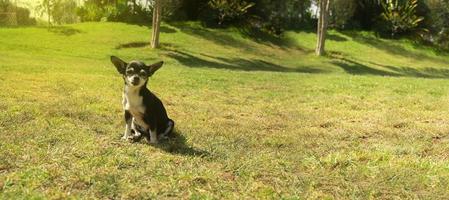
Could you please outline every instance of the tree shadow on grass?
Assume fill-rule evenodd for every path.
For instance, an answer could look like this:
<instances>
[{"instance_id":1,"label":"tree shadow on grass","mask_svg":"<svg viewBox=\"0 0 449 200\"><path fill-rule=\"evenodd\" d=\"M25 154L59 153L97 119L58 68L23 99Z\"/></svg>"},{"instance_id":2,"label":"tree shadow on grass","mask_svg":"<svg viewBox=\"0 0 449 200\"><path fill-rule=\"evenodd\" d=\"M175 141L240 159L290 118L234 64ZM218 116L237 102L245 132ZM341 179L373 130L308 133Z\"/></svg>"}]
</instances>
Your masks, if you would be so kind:
<instances>
[{"instance_id":1,"label":"tree shadow on grass","mask_svg":"<svg viewBox=\"0 0 449 200\"><path fill-rule=\"evenodd\" d=\"M142 41L135 41L137 42L133 42L123 43L116 46L115 49L119 49L134 48L141 48L145 47L150 46L151 43L150 42ZM159 43L159 47L162 49L172 49L179 48L178 46L170 43L161 43L163 42Z\"/></svg>"},{"instance_id":2,"label":"tree shadow on grass","mask_svg":"<svg viewBox=\"0 0 449 200\"><path fill-rule=\"evenodd\" d=\"M351 59L343 58L339 58L341 59L332 61L332 65L333 64L342 68L346 72L350 74L357 75L375 75L379 76L402 77L406 77L429 78L433 79L436 78L445 79L449 78L449 69L439 68L433 68L429 67L418 69L407 67L384 65L372 62L366 62L367 64L362 63L362 62ZM379 68L374 68L366 64L374 65Z\"/></svg>"},{"instance_id":3,"label":"tree shadow on grass","mask_svg":"<svg viewBox=\"0 0 449 200\"><path fill-rule=\"evenodd\" d=\"M130 43L119 44L119 45L115 47L115 49L132 48L140 48L145 47L150 45L150 42L128 42Z\"/></svg>"},{"instance_id":4,"label":"tree shadow on grass","mask_svg":"<svg viewBox=\"0 0 449 200\"><path fill-rule=\"evenodd\" d=\"M169 57L188 67L227 69L245 71L260 71L283 72L314 73L329 73L332 69L327 70L320 66L311 66L296 68L287 67L279 64L260 59L250 59L235 57L223 57L200 54L199 55L179 50L179 47L168 44L161 44L161 50ZM361 61L341 55L336 58L331 55L329 63L341 68L347 73L357 75L370 75L400 77L442 78L449 78L449 69L428 67L424 68L415 68L396 66L391 66ZM361 35L356 33L342 32L345 37L333 34L330 34L329 39L336 41L347 41L346 37L350 37L357 42L367 44L391 54L416 59L426 59L440 61L442 64L449 63L447 60L440 58L435 58L422 53L410 51L399 45L373 37ZM196 35L200 38L208 40L220 45L246 49L257 53L257 49L246 42L235 38L228 34L209 30L204 28L192 26L188 24L174 24L173 26L188 34ZM116 49L129 48L141 48L149 45L149 43L140 41L117 45ZM282 41L277 38L268 39L264 36L260 36L260 39L254 40L279 45Z\"/></svg>"},{"instance_id":5,"label":"tree shadow on grass","mask_svg":"<svg viewBox=\"0 0 449 200\"><path fill-rule=\"evenodd\" d=\"M71 36L80 33L82 33L83 32L79 30L72 27L66 26L52 26L47 28L48 31L56 34L66 36Z\"/></svg>"},{"instance_id":6,"label":"tree shadow on grass","mask_svg":"<svg viewBox=\"0 0 449 200\"><path fill-rule=\"evenodd\" d=\"M279 47L284 50L289 49L294 49L303 51L307 50L297 45L295 40L281 37L283 36L276 36L260 30L252 28L241 27L237 28L237 32L231 30L225 29L216 29L212 30L201 26L202 25L191 25L183 23L174 23L170 25L179 28L183 32L187 34L197 36L202 39L205 39L218 45L223 46L235 48L242 49L248 52L258 52L258 47L251 43L246 41L249 40L259 44ZM244 38L240 39L237 37L233 37L232 34L240 33L238 34Z\"/></svg>"},{"instance_id":7,"label":"tree shadow on grass","mask_svg":"<svg viewBox=\"0 0 449 200\"><path fill-rule=\"evenodd\" d=\"M243 26L244 27L242 27L238 29L241 35L246 39L247 39L251 40L260 44L269 45L271 45L279 47L282 49L295 49L303 51L307 50L297 45L295 41L291 39L285 38L281 36L277 36L255 28L247 28Z\"/></svg>"},{"instance_id":8,"label":"tree shadow on grass","mask_svg":"<svg viewBox=\"0 0 449 200\"><path fill-rule=\"evenodd\" d=\"M259 44L274 46L278 47L282 49L293 49L304 50L302 47L298 46L295 40L274 35L256 28L251 28L244 25L240 25L239 27L235 27L235 29L219 28L212 29L205 27L202 24L180 23L173 22L169 24L174 27L179 28L181 32L191 35L197 36L202 39L205 39L218 45L225 46L242 49L249 52L257 52L258 49L251 43L247 42L247 40L253 41ZM241 39L238 37L233 37L232 34L237 34L245 39Z\"/></svg>"},{"instance_id":9,"label":"tree shadow on grass","mask_svg":"<svg viewBox=\"0 0 449 200\"><path fill-rule=\"evenodd\" d=\"M166 55L171 58L188 67L209 68L225 69L245 71L260 71L283 72L288 72L311 73L323 73L326 72L318 68L310 67L294 68L290 68L263 60L259 59L230 58L219 57L202 54L199 57L189 53L176 50L170 50Z\"/></svg>"},{"instance_id":10,"label":"tree shadow on grass","mask_svg":"<svg viewBox=\"0 0 449 200\"><path fill-rule=\"evenodd\" d=\"M434 60L442 63L449 64L449 61L445 59L430 56L424 53L411 51L407 49L402 46L390 41L386 41L372 36L363 35L359 33L355 32L339 32L342 34L353 39L355 41L362 44L366 44L371 46L375 48L386 52L389 54L395 55L403 57L410 58L417 60L426 59L430 60Z\"/></svg>"},{"instance_id":11,"label":"tree shadow on grass","mask_svg":"<svg viewBox=\"0 0 449 200\"><path fill-rule=\"evenodd\" d=\"M168 26L162 25L160 27L160 32L165 33L170 33L168 34L172 33L176 33L177 31L177 30Z\"/></svg>"},{"instance_id":12,"label":"tree shadow on grass","mask_svg":"<svg viewBox=\"0 0 449 200\"><path fill-rule=\"evenodd\" d=\"M339 60L335 60L331 62L333 64L341 68L346 72L350 74L357 75L369 75L388 76L400 76L400 74L395 73L373 68L361 63L362 62L357 62L357 61L344 58L340 58Z\"/></svg>"},{"instance_id":13,"label":"tree shadow on grass","mask_svg":"<svg viewBox=\"0 0 449 200\"><path fill-rule=\"evenodd\" d=\"M169 153L174 154L192 156L201 157L205 157L210 155L210 153L204 150L199 149L192 147L187 144L187 141L183 134L180 133L179 130L174 129L169 138L165 140L163 140L158 144L154 146Z\"/></svg>"},{"instance_id":14,"label":"tree shadow on grass","mask_svg":"<svg viewBox=\"0 0 449 200\"><path fill-rule=\"evenodd\" d=\"M344 37L331 33L328 33L326 37L330 40L338 42L343 42L348 41L348 39Z\"/></svg>"},{"instance_id":15,"label":"tree shadow on grass","mask_svg":"<svg viewBox=\"0 0 449 200\"><path fill-rule=\"evenodd\" d=\"M159 29L161 33L167 33L169 34L178 32L177 30L170 25L168 23L168 25L164 23L165 24L161 24L160 29ZM123 22L130 25L136 25L144 27L147 27L148 29L152 29L152 27L151 23L139 23Z\"/></svg>"},{"instance_id":16,"label":"tree shadow on grass","mask_svg":"<svg viewBox=\"0 0 449 200\"><path fill-rule=\"evenodd\" d=\"M449 69L441 68L437 68L427 67L419 69L407 67L394 66L378 64L379 63L368 62L371 64L379 66L395 72L396 73L400 74L402 76L414 77L429 78L449 78Z\"/></svg>"},{"instance_id":17,"label":"tree shadow on grass","mask_svg":"<svg viewBox=\"0 0 449 200\"><path fill-rule=\"evenodd\" d=\"M221 46L237 48L246 50L247 51L255 51L256 49L252 45L247 43L242 40L237 39L228 34L226 34L227 30L223 29L220 31L215 30L213 31L206 28L204 28L199 25L194 25L182 23L175 23L171 25L174 26L178 28L183 32L190 35L197 36L199 38L207 40Z\"/></svg>"}]
</instances>

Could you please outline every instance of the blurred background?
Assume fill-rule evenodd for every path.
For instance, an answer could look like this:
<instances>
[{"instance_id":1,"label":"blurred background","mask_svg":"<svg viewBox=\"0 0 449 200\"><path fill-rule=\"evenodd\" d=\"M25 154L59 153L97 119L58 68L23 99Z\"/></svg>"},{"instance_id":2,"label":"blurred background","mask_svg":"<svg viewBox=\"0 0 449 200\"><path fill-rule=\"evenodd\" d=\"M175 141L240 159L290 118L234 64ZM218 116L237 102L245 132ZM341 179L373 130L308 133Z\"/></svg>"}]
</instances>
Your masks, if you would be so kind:
<instances>
[{"instance_id":1,"label":"blurred background","mask_svg":"<svg viewBox=\"0 0 449 200\"><path fill-rule=\"evenodd\" d=\"M329 13L329 28L340 30L366 30L375 32L379 37L392 38L410 37L414 40L421 43L434 46L440 50L449 50L449 0L333 0ZM285 30L315 30L318 15L317 10L318 0L163 0L162 5L162 13L163 21L200 21L205 26L215 28L223 28L231 26L241 27L250 33L264 32L279 37ZM0 0L0 26L58 25L91 21L110 21L146 25L151 25L154 0Z\"/></svg>"}]
</instances>

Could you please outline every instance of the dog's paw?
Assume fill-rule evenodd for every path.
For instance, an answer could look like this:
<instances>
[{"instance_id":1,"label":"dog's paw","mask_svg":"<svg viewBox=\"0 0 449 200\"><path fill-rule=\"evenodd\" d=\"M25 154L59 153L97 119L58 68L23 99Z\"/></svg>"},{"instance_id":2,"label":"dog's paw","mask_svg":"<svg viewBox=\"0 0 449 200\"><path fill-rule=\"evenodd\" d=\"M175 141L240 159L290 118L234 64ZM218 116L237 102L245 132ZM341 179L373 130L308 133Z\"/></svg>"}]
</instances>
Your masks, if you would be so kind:
<instances>
[{"instance_id":1,"label":"dog's paw","mask_svg":"<svg viewBox=\"0 0 449 200\"><path fill-rule=\"evenodd\" d=\"M157 140L157 139L155 140L148 140L146 141L150 144L154 144L152 145L157 144L160 142Z\"/></svg>"},{"instance_id":2,"label":"dog's paw","mask_svg":"<svg viewBox=\"0 0 449 200\"><path fill-rule=\"evenodd\" d=\"M148 141L149 144L154 145L156 145L160 142L156 141Z\"/></svg>"},{"instance_id":3,"label":"dog's paw","mask_svg":"<svg viewBox=\"0 0 449 200\"><path fill-rule=\"evenodd\" d=\"M169 138L170 137L166 134L162 134L158 136L159 138L159 140L168 140Z\"/></svg>"},{"instance_id":4,"label":"dog's paw","mask_svg":"<svg viewBox=\"0 0 449 200\"><path fill-rule=\"evenodd\" d=\"M140 135L135 135L129 139L133 142L139 142L141 140L142 136Z\"/></svg>"},{"instance_id":5,"label":"dog's paw","mask_svg":"<svg viewBox=\"0 0 449 200\"><path fill-rule=\"evenodd\" d=\"M129 141L133 139L133 136L129 135L131 136L125 136L121 137L122 140Z\"/></svg>"},{"instance_id":6,"label":"dog's paw","mask_svg":"<svg viewBox=\"0 0 449 200\"><path fill-rule=\"evenodd\" d=\"M149 137L145 137L147 143L153 145L155 145L159 143L157 139L153 140L152 141Z\"/></svg>"}]
</instances>

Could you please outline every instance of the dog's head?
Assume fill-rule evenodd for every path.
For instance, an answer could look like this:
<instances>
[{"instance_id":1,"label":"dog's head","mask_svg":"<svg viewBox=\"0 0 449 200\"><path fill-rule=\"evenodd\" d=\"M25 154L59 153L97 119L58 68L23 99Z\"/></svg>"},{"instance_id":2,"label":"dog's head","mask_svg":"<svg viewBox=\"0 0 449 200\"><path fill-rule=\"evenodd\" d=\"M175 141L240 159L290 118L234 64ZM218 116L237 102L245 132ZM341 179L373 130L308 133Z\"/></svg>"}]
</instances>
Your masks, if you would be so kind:
<instances>
[{"instance_id":1,"label":"dog's head","mask_svg":"<svg viewBox=\"0 0 449 200\"><path fill-rule=\"evenodd\" d=\"M155 63L151 65L147 65L142 62L138 61L132 61L128 63L125 62L119 58L115 56L111 56L111 61L115 66L118 72L122 75L124 79L126 84L133 87L140 87L146 84L148 80L148 78L152 76L156 71L162 67L163 63L162 61L160 62Z\"/></svg>"}]
</instances>

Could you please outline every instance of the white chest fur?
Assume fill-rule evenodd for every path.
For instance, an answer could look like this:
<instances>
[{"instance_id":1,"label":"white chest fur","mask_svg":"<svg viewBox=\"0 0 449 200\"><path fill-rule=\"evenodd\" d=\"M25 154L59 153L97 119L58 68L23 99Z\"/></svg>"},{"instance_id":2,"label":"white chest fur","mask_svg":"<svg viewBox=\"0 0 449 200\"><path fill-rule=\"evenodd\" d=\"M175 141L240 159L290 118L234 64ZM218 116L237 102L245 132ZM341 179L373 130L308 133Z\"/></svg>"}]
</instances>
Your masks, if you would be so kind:
<instances>
[{"instance_id":1,"label":"white chest fur","mask_svg":"<svg viewBox=\"0 0 449 200\"><path fill-rule=\"evenodd\" d=\"M143 118L145 111L145 107L143 103L143 97L139 94L139 90L137 89L133 89L125 88L125 91L123 95L123 103L124 109L129 111L137 123L137 124L146 129L149 126L144 122Z\"/></svg>"}]
</instances>

